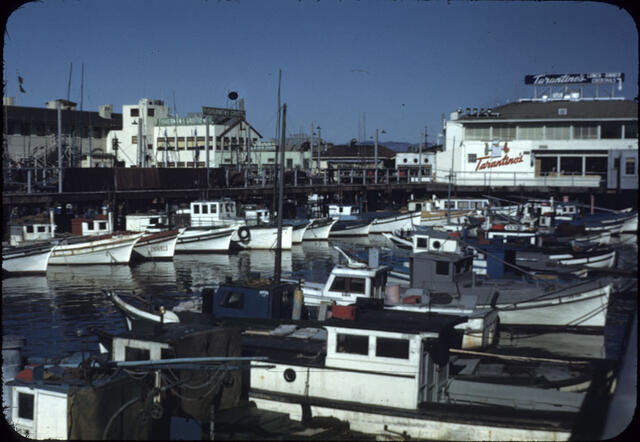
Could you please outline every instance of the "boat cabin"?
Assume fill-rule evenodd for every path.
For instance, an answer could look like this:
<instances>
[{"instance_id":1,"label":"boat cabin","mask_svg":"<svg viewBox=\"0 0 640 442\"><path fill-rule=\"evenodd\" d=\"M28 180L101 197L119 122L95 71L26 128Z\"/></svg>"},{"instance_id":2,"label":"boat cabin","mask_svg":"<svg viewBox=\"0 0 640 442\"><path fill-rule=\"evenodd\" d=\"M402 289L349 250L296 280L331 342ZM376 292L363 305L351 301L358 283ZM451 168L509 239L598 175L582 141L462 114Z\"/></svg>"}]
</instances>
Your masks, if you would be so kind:
<instances>
[{"instance_id":1,"label":"boat cabin","mask_svg":"<svg viewBox=\"0 0 640 442\"><path fill-rule=\"evenodd\" d=\"M168 228L169 222L167 213L145 213L143 214L136 214L126 215L126 230L132 232L156 232Z\"/></svg>"},{"instance_id":2,"label":"boat cabin","mask_svg":"<svg viewBox=\"0 0 640 442\"><path fill-rule=\"evenodd\" d=\"M458 240L461 234L441 232L434 230L426 232L422 232L419 230L412 235L412 249L414 253L429 251L453 253L463 253L465 248Z\"/></svg>"},{"instance_id":3,"label":"boat cabin","mask_svg":"<svg viewBox=\"0 0 640 442\"><path fill-rule=\"evenodd\" d=\"M266 223L270 223L270 213L269 209L264 208L260 208L253 206L245 206L243 208L245 219L250 222L254 222L259 224Z\"/></svg>"},{"instance_id":4,"label":"boat cabin","mask_svg":"<svg viewBox=\"0 0 640 442\"><path fill-rule=\"evenodd\" d=\"M333 204L328 206L329 213L329 217L336 217L342 220L353 220L357 219L360 215L360 210L358 206L352 205L337 205Z\"/></svg>"},{"instance_id":5,"label":"boat cabin","mask_svg":"<svg viewBox=\"0 0 640 442\"><path fill-rule=\"evenodd\" d=\"M291 319L293 310L293 303L296 284L285 282L277 283L271 280L259 279L244 281L228 281L220 285L215 292L211 289L204 289L202 293L203 304L202 312L211 314L217 318L253 318L276 319Z\"/></svg>"},{"instance_id":6,"label":"boat cabin","mask_svg":"<svg viewBox=\"0 0 640 442\"><path fill-rule=\"evenodd\" d=\"M108 215L97 214L94 218L75 218L71 220L71 230L73 235L88 236L96 236L105 235L113 233L113 225L112 214L110 211Z\"/></svg>"},{"instance_id":7,"label":"boat cabin","mask_svg":"<svg viewBox=\"0 0 640 442\"><path fill-rule=\"evenodd\" d=\"M408 209L410 212L417 211L430 211L445 210L449 209L454 210L481 210L489 206L489 199L477 198L437 198L436 195L432 195L432 198L428 200L417 201L408 201Z\"/></svg>"},{"instance_id":8,"label":"boat cabin","mask_svg":"<svg viewBox=\"0 0 640 442\"><path fill-rule=\"evenodd\" d=\"M26 219L22 222L17 224L10 224L9 229L9 242L11 246L19 246L26 242L43 241L52 239L55 235L56 225L45 219Z\"/></svg>"},{"instance_id":9,"label":"boat cabin","mask_svg":"<svg viewBox=\"0 0 640 442\"><path fill-rule=\"evenodd\" d=\"M195 201L190 203L190 208L191 226L193 227L214 225L223 222L237 219L237 209L235 201L226 198L221 200Z\"/></svg>"},{"instance_id":10,"label":"boat cabin","mask_svg":"<svg viewBox=\"0 0 640 442\"><path fill-rule=\"evenodd\" d=\"M450 253L440 252L421 252L412 254L409 259L410 265L410 287L432 290L437 290L445 292L449 292L453 284L470 285L473 283L473 255L469 254Z\"/></svg>"}]
</instances>

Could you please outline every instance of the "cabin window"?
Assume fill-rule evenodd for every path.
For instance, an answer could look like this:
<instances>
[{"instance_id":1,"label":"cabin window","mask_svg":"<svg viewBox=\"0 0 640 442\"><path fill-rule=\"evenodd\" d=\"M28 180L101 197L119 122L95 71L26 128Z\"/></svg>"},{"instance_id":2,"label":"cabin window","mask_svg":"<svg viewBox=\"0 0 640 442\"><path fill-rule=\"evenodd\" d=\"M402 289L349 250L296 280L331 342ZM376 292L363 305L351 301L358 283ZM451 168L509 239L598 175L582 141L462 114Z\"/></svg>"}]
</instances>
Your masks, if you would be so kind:
<instances>
[{"instance_id":1,"label":"cabin window","mask_svg":"<svg viewBox=\"0 0 640 442\"><path fill-rule=\"evenodd\" d=\"M471 266L471 260L463 260L455 263L455 273L458 274L462 272L465 272L469 270Z\"/></svg>"},{"instance_id":2,"label":"cabin window","mask_svg":"<svg viewBox=\"0 0 640 442\"><path fill-rule=\"evenodd\" d=\"M159 219L157 218L150 218L149 223L150 224L157 225L159 223Z\"/></svg>"},{"instance_id":3,"label":"cabin window","mask_svg":"<svg viewBox=\"0 0 640 442\"><path fill-rule=\"evenodd\" d=\"M350 292L364 294L365 292L365 279L363 278L351 278L350 283Z\"/></svg>"},{"instance_id":4,"label":"cabin window","mask_svg":"<svg viewBox=\"0 0 640 442\"><path fill-rule=\"evenodd\" d=\"M99 225L99 229L102 230L106 230L107 228L107 223L105 222L100 222Z\"/></svg>"},{"instance_id":5,"label":"cabin window","mask_svg":"<svg viewBox=\"0 0 640 442\"><path fill-rule=\"evenodd\" d=\"M449 273L449 262L445 261L436 261L436 274L441 275L448 275Z\"/></svg>"},{"instance_id":6,"label":"cabin window","mask_svg":"<svg viewBox=\"0 0 640 442\"><path fill-rule=\"evenodd\" d=\"M211 204L210 207L210 213L213 214L217 213L217 208L216 204Z\"/></svg>"},{"instance_id":7,"label":"cabin window","mask_svg":"<svg viewBox=\"0 0 640 442\"><path fill-rule=\"evenodd\" d=\"M150 360L150 353L149 349L143 349L125 346L125 361L143 361Z\"/></svg>"},{"instance_id":8,"label":"cabin window","mask_svg":"<svg viewBox=\"0 0 640 442\"><path fill-rule=\"evenodd\" d=\"M44 233L45 231L45 226L38 226L37 230L38 230L39 233Z\"/></svg>"},{"instance_id":9,"label":"cabin window","mask_svg":"<svg viewBox=\"0 0 640 442\"><path fill-rule=\"evenodd\" d=\"M94 230L94 223L91 221L87 223L87 230Z\"/></svg>"},{"instance_id":10,"label":"cabin window","mask_svg":"<svg viewBox=\"0 0 640 442\"><path fill-rule=\"evenodd\" d=\"M200 212L200 206L197 204L196 203L193 207L193 213L195 214L199 214Z\"/></svg>"},{"instance_id":11,"label":"cabin window","mask_svg":"<svg viewBox=\"0 0 640 442\"><path fill-rule=\"evenodd\" d=\"M18 392L18 417L24 419L33 420L34 414L34 396L33 394Z\"/></svg>"},{"instance_id":12,"label":"cabin window","mask_svg":"<svg viewBox=\"0 0 640 442\"><path fill-rule=\"evenodd\" d=\"M462 201L458 202L458 208L461 209L468 209L469 207L469 202L467 201Z\"/></svg>"},{"instance_id":13,"label":"cabin window","mask_svg":"<svg viewBox=\"0 0 640 442\"><path fill-rule=\"evenodd\" d=\"M368 355L368 336L353 335L341 334L337 334L336 351L338 353L347 353L364 355Z\"/></svg>"},{"instance_id":14,"label":"cabin window","mask_svg":"<svg viewBox=\"0 0 640 442\"><path fill-rule=\"evenodd\" d=\"M208 212L208 206L204 204L202 206L202 214L207 214Z\"/></svg>"},{"instance_id":15,"label":"cabin window","mask_svg":"<svg viewBox=\"0 0 640 442\"><path fill-rule=\"evenodd\" d=\"M171 348L162 348L161 351L161 359L174 359L175 357L175 351Z\"/></svg>"},{"instance_id":16,"label":"cabin window","mask_svg":"<svg viewBox=\"0 0 640 442\"><path fill-rule=\"evenodd\" d=\"M423 237L418 237L417 240L417 247L426 249L428 247L427 242L427 238Z\"/></svg>"},{"instance_id":17,"label":"cabin window","mask_svg":"<svg viewBox=\"0 0 640 442\"><path fill-rule=\"evenodd\" d=\"M244 304L243 299L244 301L244 294L240 292L227 292L224 296L220 303L221 307L238 309L242 309Z\"/></svg>"},{"instance_id":18,"label":"cabin window","mask_svg":"<svg viewBox=\"0 0 640 442\"><path fill-rule=\"evenodd\" d=\"M32 226L26 226L26 232L29 233L34 233L34 227Z\"/></svg>"},{"instance_id":19,"label":"cabin window","mask_svg":"<svg viewBox=\"0 0 640 442\"><path fill-rule=\"evenodd\" d=\"M341 292L346 291L346 278L340 277L336 277L333 282L330 288L330 292L331 291Z\"/></svg>"},{"instance_id":20,"label":"cabin window","mask_svg":"<svg viewBox=\"0 0 640 442\"><path fill-rule=\"evenodd\" d=\"M405 339L382 338L378 337L376 341L376 357L385 357L403 359L409 359L409 341Z\"/></svg>"}]
</instances>

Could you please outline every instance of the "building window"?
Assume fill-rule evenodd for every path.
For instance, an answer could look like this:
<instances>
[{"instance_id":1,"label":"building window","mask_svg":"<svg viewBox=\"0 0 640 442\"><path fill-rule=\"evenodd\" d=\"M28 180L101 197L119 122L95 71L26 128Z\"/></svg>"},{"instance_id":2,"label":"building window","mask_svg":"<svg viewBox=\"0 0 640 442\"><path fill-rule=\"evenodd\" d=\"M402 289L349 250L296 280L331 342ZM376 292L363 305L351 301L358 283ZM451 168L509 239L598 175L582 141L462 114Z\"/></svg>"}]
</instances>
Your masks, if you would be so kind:
<instances>
[{"instance_id":1,"label":"building window","mask_svg":"<svg viewBox=\"0 0 640 442\"><path fill-rule=\"evenodd\" d=\"M287 159L286 162L286 168L291 169L293 168L293 159Z\"/></svg>"},{"instance_id":2,"label":"building window","mask_svg":"<svg viewBox=\"0 0 640 442\"><path fill-rule=\"evenodd\" d=\"M598 139L598 127L594 125L577 125L573 127L574 131L573 135L575 139Z\"/></svg>"},{"instance_id":3,"label":"building window","mask_svg":"<svg viewBox=\"0 0 640 442\"><path fill-rule=\"evenodd\" d=\"M138 142L138 137L136 136L132 136L131 141L132 144L137 144Z\"/></svg>"},{"instance_id":4,"label":"building window","mask_svg":"<svg viewBox=\"0 0 640 442\"><path fill-rule=\"evenodd\" d=\"M625 159L625 175L634 175L636 174L635 170L635 166L636 162L635 163L635 158L630 157Z\"/></svg>"},{"instance_id":5,"label":"building window","mask_svg":"<svg viewBox=\"0 0 640 442\"><path fill-rule=\"evenodd\" d=\"M543 126L523 126L519 128L518 135L518 139L531 140L538 140L543 139Z\"/></svg>"},{"instance_id":6,"label":"building window","mask_svg":"<svg viewBox=\"0 0 640 442\"><path fill-rule=\"evenodd\" d=\"M368 336L353 335L341 334L337 334L336 347L336 353L347 353L363 355L368 355Z\"/></svg>"},{"instance_id":7,"label":"building window","mask_svg":"<svg viewBox=\"0 0 640 442\"><path fill-rule=\"evenodd\" d=\"M33 420L34 414L34 396L33 394L18 392L18 417L22 419Z\"/></svg>"},{"instance_id":8,"label":"building window","mask_svg":"<svg viewBox=\"0 0 640 442\"><path fill-rule=\"evenodd\" d=\"M405 339L382 338L379 336L376 340L376 357L385 357L403 359L409 359L409 341Z\"/></svg>"},{"instance_id":9,"label":"building window","mask_svg":"<svg viewBox=\"0 0 640 442\"><path fill-rule=\"evenodd\" d=\"M139 115L139 109L137 108L131 108L130 111L130 116L133 117L138 117Z\"/></svg>"},{"instance_id":10,"label":"building window","mask_svg":"<svg viewBox=\"0 0 640 442\"><path fill-rule=\"evenodd\" d=\"M582 171L582 157L560 157L560 163L561 173L564 175L581 175Z\"/></svg>"},{"instance_id":11,"label":"building window","mask_svg":"<svg viewBox=\"0 0 640 442\"><path fill-rule=\"evenodd\" d=\"M516 138L516 126L493 126L493 131L492 138L495 140L506 141L510 141Z\"/></svg>"},{"instance_id":12,"label":"building window","mask_svg":"<svg viewBox=\"0 0 640 442\"><path fill-rule=\"evenodd\" d=\"M477 154L473 153L475 154L468 154L468 162L471 163L475 163L477 160Z\"/></svg>"},{"instance_id":13,"label":"building window","mask_svg":"<svg viewBox=\"0 0 640 442\"><path fill-rule=\"evenodd\" d=\"M625 135L625 139L634 138L638 138L638 126L637 122L635 123L628 123L624 125L625 130L624 135Z\"/></svg>"},{"instance_id":14,"label":"building window","mask_svg":"<svg viewBox=\"0 0 640 442\"><path fill-rule=\"evenodd\" d=\"M547 126L545 129L546 132L545 137L547 139L551 139L566 140L570 139L570 126Z\"/></svg>"},{"instance_id":15,"label":"building window","mask_svg":"<svg viewBox=\"0 0 640 442\"><path fill-rule=\"evenodd\" d=\"M153 108L148 108L147 111L147 116L152 117L156 116L155 115L155 109Z\"/></svg>"},{"instance_id":16,"label":"building window","mask_svg":"<svg viewBox=\"0 0 640 442\"><path fill-rule=\"evenodd\" d=\"M468 140L475 140L488 141L490 138L490 127L486 126L487 127L479 126L466 126L465 129L465 138Z\"/></svg>"},{"instance_id":17,"label":"building window","mask_svg":"<svg viewBox=\"0 0 640 442\"><path fill-rule=\"evenodd\" d=\"M601 139L618 139L622 138L622 125L619 123L601 123Z\"/></svg>"}]
</instances>

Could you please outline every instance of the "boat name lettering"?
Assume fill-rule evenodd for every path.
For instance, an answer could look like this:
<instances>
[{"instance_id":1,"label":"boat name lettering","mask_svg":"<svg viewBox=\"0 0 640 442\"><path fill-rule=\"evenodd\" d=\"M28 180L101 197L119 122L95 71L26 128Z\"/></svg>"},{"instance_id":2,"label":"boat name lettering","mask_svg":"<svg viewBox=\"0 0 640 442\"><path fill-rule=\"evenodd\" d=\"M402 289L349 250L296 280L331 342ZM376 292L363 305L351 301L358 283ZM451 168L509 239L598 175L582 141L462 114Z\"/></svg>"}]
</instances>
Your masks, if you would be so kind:
<instances>
[{"instance_id":1,"label":"boat name lettering","mask_svg":"<svg viewBox=\"0 0 640 442\"><path fill-rule=\"evenodd\" d=\"M507 165L520 163L524 162L523 153L521 153L516 157L512 158L506 153L501 159L493 161L482 161L491 158L491 156L486 156L477 158L477 162L476 166L475 171Z\"/></svg>"}]
</instances>

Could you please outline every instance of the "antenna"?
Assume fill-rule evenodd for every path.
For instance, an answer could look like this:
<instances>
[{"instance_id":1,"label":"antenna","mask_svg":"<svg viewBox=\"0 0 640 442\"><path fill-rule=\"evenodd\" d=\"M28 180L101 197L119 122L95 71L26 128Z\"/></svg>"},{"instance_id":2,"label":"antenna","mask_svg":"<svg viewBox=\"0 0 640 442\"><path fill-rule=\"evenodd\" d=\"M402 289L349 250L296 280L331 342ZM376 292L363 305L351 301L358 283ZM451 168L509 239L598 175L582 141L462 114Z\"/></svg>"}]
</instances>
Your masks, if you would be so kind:
<instances>
[{"instance_id":1,"label":"antenna","mask_svg":"<svg viewBox=\"0 0 640 442\"><path fill-rule=\"evenodd\" d=\"M81 93L80 102L80 111L83 111L83 100L84 96L83 92L84 86L84 63L82 63L81 74L81 90L80 95Z\"/></svg>"},{"instance_id":2,"label":"antenna","mask_svg":"<svg viewBox=\"0 0 640 442\"><path fill-rule=\"evenodd\" d=\"M70 101L70 90L71 86L72 70L72 63L70 63L70 68L68 80L67 100L68 101Z\"/></svg>"}]
</instances>

